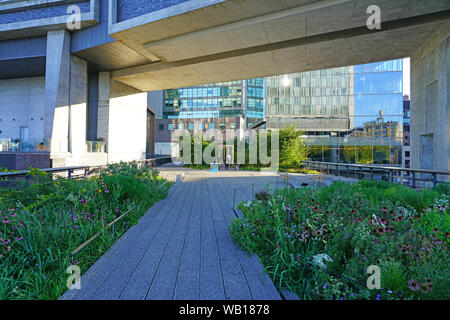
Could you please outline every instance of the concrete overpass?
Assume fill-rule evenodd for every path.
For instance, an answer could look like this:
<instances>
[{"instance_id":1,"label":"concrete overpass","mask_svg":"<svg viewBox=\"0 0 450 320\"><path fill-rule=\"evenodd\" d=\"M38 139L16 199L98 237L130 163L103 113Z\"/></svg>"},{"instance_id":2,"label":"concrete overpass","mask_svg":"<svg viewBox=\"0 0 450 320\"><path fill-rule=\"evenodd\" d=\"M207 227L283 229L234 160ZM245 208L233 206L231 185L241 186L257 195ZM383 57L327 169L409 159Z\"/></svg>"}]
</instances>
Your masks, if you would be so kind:
<instances>
[{"instance_id":1,"label":"concrete overpass","mask_svg":"<svg viewBox=\"0 0 450 320\"><path fill-rule=\"evenodd\" d=\"M189 3L209 3L209 6L190 11L188 6L183 4L165 9L160 15L152 14L140 16L127 23L122 22L112 26L110 35L133 50L151 60L144 65L113 71L114 79L144 91L155 90L207 83L305 71L373 62L411 56L450 20L450 1L381 0L359 1L355 0L297 1L281 1L261 0L233 1L189 1ZM369 30L366 25L369 16L366 12L369 5L378 5L381 9L382 24L380 30ZM90 54L97 55L96 48Z\"/></svg>"},{"instance_id":2,"label":"concrete overpass","mask_svg":"<svg viewBox=\"0 0 450 320\"><path fill-rule=\"evenodd\" d=\"M82 1L38 0L28 1L29 8L20 1L11 0L0 6L0 49L0 76L4 79L45 76L46 139L68 136L72 145L62 147L63 152L74 153L75 141L86 140L71 119L72 105L82 106L78 118L85 117L88 94L88 73L97 73L97 97L92 98L99 108L95 132L112 143L111 106L116 103L123 107L144 103L140 92L209 83L373 62L410 56L412 60L412 133L411 137L412 167L425 167L438 170L448 170L450 166L448 142L450 138L449 121L450 2L446 0L245 0L173 0L154 3L142 0L98 0ZM82 29L74 32L65 32L64 15L36 18L44 8L43 2L46 8L74 4L81 6ZM369 15L366 10L372 4L381 8L381 29L368 29L366 23ZM21 17L13 15L21 10L34 13L29 21L17 20ZM29 50L19 50L30 46L31 41L35 41ZM60 111L68 105L71 111Z\"/></svg>"}]
</instances>

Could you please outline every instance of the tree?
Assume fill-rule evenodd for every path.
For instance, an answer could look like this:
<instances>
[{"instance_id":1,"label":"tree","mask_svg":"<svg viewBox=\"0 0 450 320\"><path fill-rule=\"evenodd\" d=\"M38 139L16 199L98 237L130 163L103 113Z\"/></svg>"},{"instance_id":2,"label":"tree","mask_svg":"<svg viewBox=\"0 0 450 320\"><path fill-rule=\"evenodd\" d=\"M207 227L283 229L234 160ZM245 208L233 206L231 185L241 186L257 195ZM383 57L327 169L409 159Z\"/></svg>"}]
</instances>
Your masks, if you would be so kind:
<instances>
[{"instance_id":1,"label":"tree","mask_svg":"<svg viewBox=\"0 0 450 320\"><path fill-rule=\"evenodd\" d=\"M308 149L303 138L301 136L304 134L300 131L296 130L295 126L289 126L279 131L279 144L280 150L279 154L280 168L299 168L306 159L307 161L308 153Z\"/></svg>"}]
</instances>

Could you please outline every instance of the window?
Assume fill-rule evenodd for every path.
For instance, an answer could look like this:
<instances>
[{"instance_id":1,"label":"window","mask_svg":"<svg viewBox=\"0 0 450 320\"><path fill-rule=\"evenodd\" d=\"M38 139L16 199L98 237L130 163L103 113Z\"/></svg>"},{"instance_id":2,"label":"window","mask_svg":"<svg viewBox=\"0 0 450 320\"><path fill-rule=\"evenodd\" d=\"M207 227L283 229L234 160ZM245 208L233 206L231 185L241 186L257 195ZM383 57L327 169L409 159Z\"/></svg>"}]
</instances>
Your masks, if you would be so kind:
<instances>
[{"instance_id":1,"label":"window","mask_svg":"<svg viewBox=\"0 0 450 320\"><path fill-rule=\"evenodd\" d=\"M158 125L159 131L164 131L164 126L165 128L164 124L160 124Z\"/></svg>"},{"instance_id":2,"label":"window","mask_svg":"<svg viewBox=\"0 0 450 320\"><path fill-rule=\"evenodd\" d=\"M188 129L190 130L194 130L194 123L190 122L188 124Z\"/></svg>"},{"instance_id":3,"label":"window","mask_svg":"<svg viewBox=\"0 0 450 320\"><path fill-rule=\"evenodd\" d=\"M204 130L204 124L202 123L198 123L197 125L197 129L200 130Z\"/></svg>"},{"instance_id":4,"label":"window","mask_svg":"<svg viewBox=\"0 0 450 320\"><path fill-rule=\"evenodd\" d=\"M178 129L183 130L184 128L184 124L183 123L179 123L178 125Z\"/></svg>"},{"instance_id":5,"label":"window","mask_svg":"<svg viewBox=\"0 0 450 320\"><path fill-rule=\"evenodd\" d=\"M235 129L236 127L236 123L230 123L229 126L230 129Z\"/></svg>"},{"instance_id":6,"label":"window","mask_svg":"<svg viewBox=\"0 0 450 320\"><path fill-rule=\"evenodd\" d=\"M170 123L168 125L168 131L173 131L174 129L174 124Z\"/></svg>"},{"instance_id":7,"label":"window","mask_svg":"<svg viewBox=\"0 0 450 320\"><path fill-rule=\"evenodd\" d=\"M220 129L222 130L226 129L226 123L225 122L221 122L219 125Z\"/></svg>"},{"instance_id":8,"label":"window","mask_svg":"<svg viewBox=\"0 0 450 320\"><path fill-rule=\"evenodd\" d=\"M211 122L209 123L208 124L208 129L215 129L215 123Z\"/></svg>"}]
</instances>

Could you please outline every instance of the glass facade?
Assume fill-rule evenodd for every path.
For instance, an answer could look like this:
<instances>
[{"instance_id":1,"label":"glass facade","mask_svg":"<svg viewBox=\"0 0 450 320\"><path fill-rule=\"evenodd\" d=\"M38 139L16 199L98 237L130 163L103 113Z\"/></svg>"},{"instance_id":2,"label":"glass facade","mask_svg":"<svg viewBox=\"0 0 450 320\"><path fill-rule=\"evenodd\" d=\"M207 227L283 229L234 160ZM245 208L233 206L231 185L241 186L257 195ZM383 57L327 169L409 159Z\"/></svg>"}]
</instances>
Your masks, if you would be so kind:
<instances>
[{"instance_id":1,"label":"glass facade","mask_svg":"<svg viewBox=\"0 0 450 320\"><path fill-rule=\"evenodd\" d=\"M403 60L396 60L346 67L300 73L270 77L266 79L267 93L266 107L268 128L282 128L288 125L295 125L297 129L304 131L307 143L311 149L310 159L320 161L371 164L387 164L402 165L403 119Z\"/></svg>"},{"instance_id":2,"label":"glass facade","mask_svg":"<svg viewBox=\"0 0 450 320\"><path fill-rule=\"evenodd\" d=\"M169 131L180 127L190 129L195 128L194 123L203 123L199 129L229 129L242 128L243 124L237 119L245 119L248 128L266 117L266 127L279 129L291 125L304 132L306 141L310 148L310 159L320 161L369 164L380 164L401 165L405 120L403 106L403 59L368 64L238 81L209 84L194 87L166 90L164 94L163 118L170 120Z\"/></svg>"},{"instance_id":3,"label":"glass facade","mask_svg":"<svg viewBox=\"0 0 450 320\"><path fill-rule=\"evenodd\" d=\"M247 117L250 124L264 118L264 80L260 78L247 80L217 83L215 84L207 84L195 87L164 90L163 119L201 119L232 118L243 118ZM225 126L224 122L221 127Z\"/></svg>"},{"instance_id":4,"label":"glass facade","mask_svg":"<svg viewBox=\"0 0 450 320\"><path fill-rule=\"evenodd\" d=\"M265 94L264 89L264 78L256 78L254 79L250 79L245 82L246 86L246 94L247 92L246 101L246 110L247 126L250 127L255 123L256 123L264 118L264 98Z\"/></svg>"}]
</instances>

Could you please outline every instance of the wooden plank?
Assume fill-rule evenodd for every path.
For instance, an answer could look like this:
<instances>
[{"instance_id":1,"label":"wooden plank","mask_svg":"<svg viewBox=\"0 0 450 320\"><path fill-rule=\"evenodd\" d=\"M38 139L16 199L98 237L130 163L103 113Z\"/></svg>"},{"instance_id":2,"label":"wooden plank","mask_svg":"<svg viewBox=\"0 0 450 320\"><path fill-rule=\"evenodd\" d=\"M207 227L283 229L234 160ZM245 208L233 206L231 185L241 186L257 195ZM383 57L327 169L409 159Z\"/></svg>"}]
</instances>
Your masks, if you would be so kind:
<instances>
[{"instance_id":1,"label":"wooden plank","mask_svg":"<svg viewBox=\"0 0 450 320\"><path fill-rule=\"evenodd\" d=\"M225 293L223 283L222 273L217 242L213 217L211 195L207 181L203 181L201 193L202 195L202 221L201 244L201 257L200 280L200 299L204 300L208 299L219 300L225 299Z\"/></svg>"},{"instance_id":2,"label":"wooden plank","mask_svg":"<svg viewBox=\"0 0 450 320\"><path fill-rule=\"evenodd\" d=\"M147 299L172 299L175 286L177 279L179 267L188 228L192 215L193 197L198 187L195 182L191 182L192 186L190 186L188 192L186 192L184 200L183 212L177 222L174 230L165 249L153 281L147 293Z\"/></svg>"},{"instance_id":3,"label":"wooden plank","mask_svg":"<svg viewBox=\"0 0 450 320\"><path fill-rule=\"evenodd\" d=\"M185 202L188 188L185 184L179 184L181 193L178 199L167 199L173 204L172 206L163 219L160 225L155 227L151 232L153 235L152 241L147 245L145 251L141 251L141 257L134 264L134 268L129 276L128 280L124 285L120 293L119 299L145 299L167 245L179 217L182 211L181 209Z\"/></svg>"},{"instance_id":4,"label":"wooden plank","mask_svg":"<svg viewBox=\"0 0 450 320\"><path fill-rule=\"evenodd\" d=\"M201 194L200 189L202 182L200 179L195 182L196 186L196 191L193 196L193 201L191 209L191 217L187 231L177 277L173 298L177 300L181 299L198 300L200 297L200 280L201 246L201 217L202 213L201 206Z\"/></svg>"}]
</instances>

